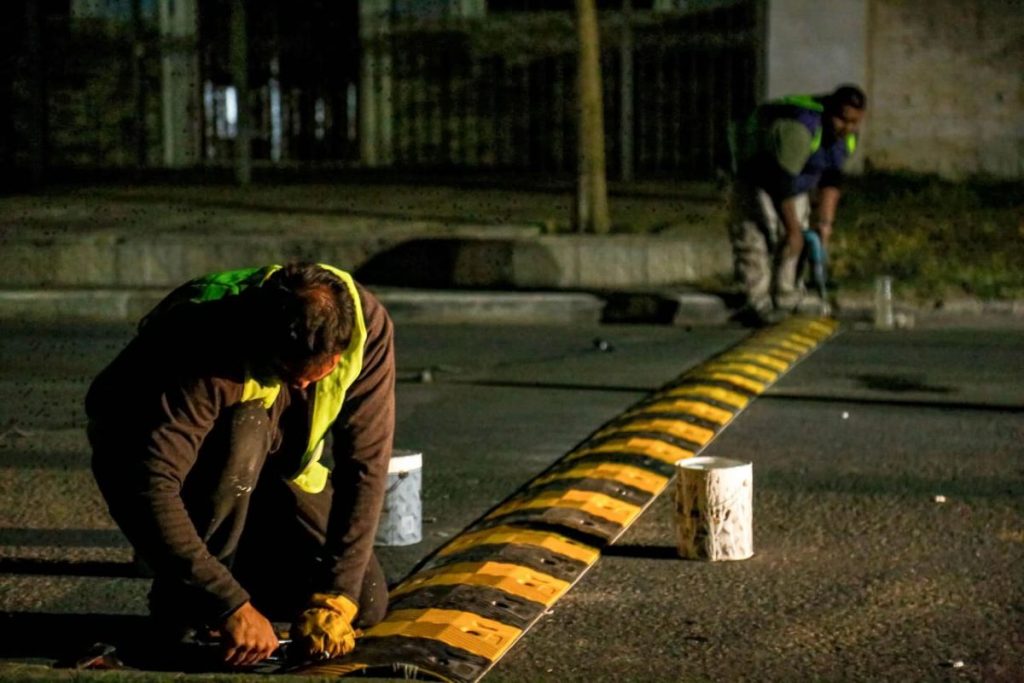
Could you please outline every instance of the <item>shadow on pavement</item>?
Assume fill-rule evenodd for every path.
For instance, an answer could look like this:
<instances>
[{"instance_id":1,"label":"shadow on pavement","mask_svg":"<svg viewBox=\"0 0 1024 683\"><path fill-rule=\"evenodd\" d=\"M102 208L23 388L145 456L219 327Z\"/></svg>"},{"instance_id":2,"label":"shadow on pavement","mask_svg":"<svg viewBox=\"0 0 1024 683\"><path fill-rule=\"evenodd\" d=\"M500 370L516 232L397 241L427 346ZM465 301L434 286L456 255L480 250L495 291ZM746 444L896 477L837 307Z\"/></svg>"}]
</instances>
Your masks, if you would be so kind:
<instances>
[{"instance_id":1,"label":"shadow on pavement","mask_svg":"<svg viewBox=\"0 0 1024 683\"><path fill-rule=\"evenodd\" d=\"M636 559L681 560L676 546L636 545L612 545L602 550L602 557L620 557Z\"/></svg>"},{"instance_id":2,"label":"shadow on pavement","mask_svg":"<svg viewBox=\"0 0 1024 683\"><path fill-rule=\"evenodd\" d=\"M870 374L859 374L850 377L869 389L898 393L909 392L918 392L942 394L947 394L956 391L952 387L928 385L924 381L923 376L887 375Z\"/></svg>"},{"instance_id":3,"label":"shadow on pavement","mask_svg":"<svg viewBox=\"0 0 1024 683\"><path fill-rule=\"evenodd\" d=\"M430 288L464 287L501 288L517 287L517 267L528 261L531 279L540 282L559 282L562 278L561 267L544 248L536 244L506 239L474 239L422 238L409 240L374 255L353 273L357 280L369 285L379 285Z\"/></svg>"},{"instance_id":4,"label":"shadow on pavement","mask_svg":"<svg viewBox=\"0 0 1024 683\"><path fill-rule=\"evenodd\" d=\"M149 630L149 617L134 615L38 613L32 612L0 612L0 625L5 636L0 641L0 658L22 659L27 658L46 658L65 664L87 652L95 642L114 643L139 642L140 634Z\"/></svg>"},{"instance_id":5,"label":"shadow on pavement","mask_svg":"<svg viewBox=\"0 0 1024 683\"><path fill-rule=\"evenodd\" d=\"M137 615L32 613L24 612L0 612L0 628L6 636L0 640L0 658L17 660L36 659L52 660L56 669L127 669L149 671L194 673L280 673L285 666L282 657L276 656L252 667L235 668L222 663L223 651L216 642L174 642L166 638L158 638L149 617Z\"/></svg>"}]
</instances>

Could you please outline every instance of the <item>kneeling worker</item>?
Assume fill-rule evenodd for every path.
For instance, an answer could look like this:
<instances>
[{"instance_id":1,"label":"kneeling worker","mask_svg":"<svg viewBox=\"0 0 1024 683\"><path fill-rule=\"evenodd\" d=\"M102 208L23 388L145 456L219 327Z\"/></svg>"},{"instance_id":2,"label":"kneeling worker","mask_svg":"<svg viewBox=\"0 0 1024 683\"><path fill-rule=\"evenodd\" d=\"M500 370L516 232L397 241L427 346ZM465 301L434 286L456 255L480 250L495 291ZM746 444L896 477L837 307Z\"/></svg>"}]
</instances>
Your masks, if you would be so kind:
<instances>
[{"instance_id":1,"label":"kneeling worker","mask_svg":"<svg viewBox=\"0 0 1024 683\"><path fill-rule=\"evenodd\" d=\"M388 588L372 547L384 496L394 429L394 347L391 321L382 305L346 273L326 265L294 264L220 273L191 281L174 291L141 322L137 336L94 381L85 400L94 475L113 517L155 578L148 598L151 613L160 631L182 638L193 629L219 632L226 662L241 667L269 657L280 644L271 621L292 621L290 654L313 659L340 656L354 648L355 629L375 624L386 612ZM327 441L332 441L333 470L320 461Z\"/></svg>"}]
</instances>

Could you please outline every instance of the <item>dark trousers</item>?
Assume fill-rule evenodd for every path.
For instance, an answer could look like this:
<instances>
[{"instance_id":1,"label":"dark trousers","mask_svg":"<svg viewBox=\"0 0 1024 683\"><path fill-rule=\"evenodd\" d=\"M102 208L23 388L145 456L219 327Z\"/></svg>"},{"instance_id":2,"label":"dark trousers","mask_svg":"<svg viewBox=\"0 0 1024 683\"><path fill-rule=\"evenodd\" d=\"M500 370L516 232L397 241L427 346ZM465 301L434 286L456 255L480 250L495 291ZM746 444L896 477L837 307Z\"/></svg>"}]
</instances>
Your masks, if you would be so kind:
<instances>
[{"instance_id":1,"label":"dark trousers","mask_svg":"<svg viewBox=\"0 0 1024 683\"><path fill-rule=\"evenodd\" d=\"M772 199L763 189L738 181L733 186L731 197L730 239L733 251L735 280L742 286L748 307L762 313L775 308L789 312L796 308L802 298L803 294L798 278L799 256L783 256L786 244L786 229ZM797 197L797 213L802 224L806 227L810 214L809 198L805 194Z\"/></svg>"},{"instance_id":2,"label":"dark trousers","mask_svg":"<svg viewBox=\"0 0 1024 683\"><path fill-rule=\"evenodd\" d=\"M231 569L233 575L250 594L253 605L272 621L290 621L303 609L311 592L322 590L325 573L322 556L333 493L330 481L323 492L312 494L301 490L266 461L272 440L266 411L255 401L238 407L206 439L196 464L186 480L181 494L191 519L211 554ZM371 555L359 596L356 625L365 628L382 620L387 607L387 582L376 556ZM156 617L165 612L185 617L191 611L190 605L202 605L203 599L192 587L156 578L150 594L150 606Z\"/></svg>"}]
</instances>

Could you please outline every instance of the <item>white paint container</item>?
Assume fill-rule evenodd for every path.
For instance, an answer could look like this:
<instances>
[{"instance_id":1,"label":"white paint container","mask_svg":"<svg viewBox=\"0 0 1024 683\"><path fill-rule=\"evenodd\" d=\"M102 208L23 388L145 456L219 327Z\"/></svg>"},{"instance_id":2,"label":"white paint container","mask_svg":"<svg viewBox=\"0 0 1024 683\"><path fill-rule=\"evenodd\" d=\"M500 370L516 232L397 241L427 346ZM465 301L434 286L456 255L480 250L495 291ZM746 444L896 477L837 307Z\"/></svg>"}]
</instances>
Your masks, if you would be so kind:
<instances>
[{"instance_id":1,"label":"white paint container","mask_svg":"<svg viewBox=\"0 0 1024 683\"><path fill-rule=\"evenodd\" d=\"M422 510L421 505L422 453L413 451L395 449L389 463L387 486L383 508L374 543L380 546L402 546L417 543L422 540Z\"/></svg>"},{"instance_id":2,"label":"white paint container","mask_svg":"<svg viewBox=\"0 0 1024 683\"><path fill-rule=\"evenodd\" d=\"M676 461L677 472L675 501L677 546L680 557L710 561L747 559L753 555L752 528L752 466L750 462L717 457L696 457Z\"/></svg>"}]
</instances>

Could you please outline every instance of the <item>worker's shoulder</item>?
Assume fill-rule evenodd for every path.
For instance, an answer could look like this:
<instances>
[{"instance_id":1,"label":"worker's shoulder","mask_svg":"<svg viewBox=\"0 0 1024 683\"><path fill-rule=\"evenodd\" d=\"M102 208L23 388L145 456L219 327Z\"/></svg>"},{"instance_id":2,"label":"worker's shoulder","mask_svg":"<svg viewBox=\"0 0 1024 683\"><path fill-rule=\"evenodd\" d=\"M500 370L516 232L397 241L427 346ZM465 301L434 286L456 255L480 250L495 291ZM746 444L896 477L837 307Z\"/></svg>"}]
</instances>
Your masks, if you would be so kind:
<instances>
[{"instance_id":1,"label":"worker's shoulder","mask_svg":"<svg viewBox=\"0 0 1024 683\"><path fill-rule=\"evenodd\" d=\"M386 308L376 295L360 283L354 282L359 297L365 324L370 335L389 333L392 327L391 319Z\"/></svg>"},{"instance_id":2,"label":"worker's shoulder","mask_svg":"<svg viewBox=\"0 0 1024 683\"><path fill-rule=\"evenodd\" d=\"M813 137L813 131L802 122L795 119L779 119L772 122L769 129L772 133L773 137L784 141L802 143L809 142Z\"/></svg>"}]
</instances>

